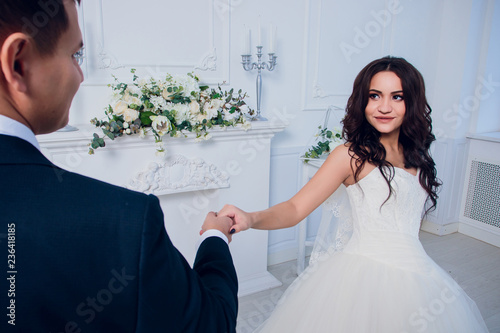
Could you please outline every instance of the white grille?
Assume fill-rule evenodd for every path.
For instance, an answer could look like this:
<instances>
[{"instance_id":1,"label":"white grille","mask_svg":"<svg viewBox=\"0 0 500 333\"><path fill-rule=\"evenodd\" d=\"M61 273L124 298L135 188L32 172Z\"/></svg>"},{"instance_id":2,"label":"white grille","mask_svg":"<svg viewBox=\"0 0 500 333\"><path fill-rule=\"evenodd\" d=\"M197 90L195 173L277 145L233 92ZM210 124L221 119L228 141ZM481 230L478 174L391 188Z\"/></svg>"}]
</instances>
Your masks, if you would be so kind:
<instances>
[{"instance_id":1,"label":"white grille","mask_svg":"<svg viewBox=\"0 0 500 333\"><path fill-rule=\"evenodd\" d=\"M483 223L500 228L500 165L472 160L471 165L465 204L464 216Z\"/></svg>"}]
</instances>

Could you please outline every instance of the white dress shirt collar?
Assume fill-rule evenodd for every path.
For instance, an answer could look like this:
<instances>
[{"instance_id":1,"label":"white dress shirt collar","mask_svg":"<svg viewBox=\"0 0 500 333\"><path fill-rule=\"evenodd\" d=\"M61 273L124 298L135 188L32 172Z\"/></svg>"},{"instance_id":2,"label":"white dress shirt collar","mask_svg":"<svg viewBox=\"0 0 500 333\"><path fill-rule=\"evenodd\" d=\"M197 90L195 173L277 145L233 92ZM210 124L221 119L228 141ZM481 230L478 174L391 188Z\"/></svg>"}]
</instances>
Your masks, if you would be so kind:
<instances>
[{"instance_id":1,"label":"white dress shirt collar","mask_svg":"<svg viewBox=\"0 0 500 333\"><path fill-rule=\"evenodd\" d=\"M39 150L40 150L39 144L33 132L26 126L17 121L5 116L0 115L0 134L2 134L17 137L26 141L30 143Z\"/></svg>"}]
</instances>

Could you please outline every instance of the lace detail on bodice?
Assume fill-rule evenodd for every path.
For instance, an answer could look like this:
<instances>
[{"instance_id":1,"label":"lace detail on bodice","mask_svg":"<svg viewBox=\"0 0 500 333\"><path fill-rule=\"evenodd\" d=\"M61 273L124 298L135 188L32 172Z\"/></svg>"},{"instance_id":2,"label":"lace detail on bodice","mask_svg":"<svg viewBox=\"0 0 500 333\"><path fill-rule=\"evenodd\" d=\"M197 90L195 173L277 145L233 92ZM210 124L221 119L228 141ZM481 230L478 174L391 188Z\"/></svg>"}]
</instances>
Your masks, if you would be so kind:
<instances>
[{"instance_id":1,"label":"lace detail on bodice","mask_svg":"<svg viewBox=\"0 0 500 333\"><path fill-rule=\"evenodd\" d=\"M418 172L415 176L400 168L394 168L395 172L393 180L391 181L392 191L391 196L387 199L389 195L389 188L379 169L375 168L366 176L357 183L347 188L352 209L354 228L357 232L383 230L401 232L418 237L423 208L427 195L426 191L420 186Z\"/></svg>"}]
</instances>

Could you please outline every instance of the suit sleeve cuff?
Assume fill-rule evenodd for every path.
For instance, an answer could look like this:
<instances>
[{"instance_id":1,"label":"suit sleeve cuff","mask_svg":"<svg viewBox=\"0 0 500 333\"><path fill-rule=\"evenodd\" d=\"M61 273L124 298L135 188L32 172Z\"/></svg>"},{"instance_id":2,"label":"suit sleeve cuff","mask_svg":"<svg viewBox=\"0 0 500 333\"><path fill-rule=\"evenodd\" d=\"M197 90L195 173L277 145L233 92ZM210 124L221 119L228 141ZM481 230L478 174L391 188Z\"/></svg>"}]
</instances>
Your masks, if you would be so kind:
<instances>
[{"instance_id":1,"label":"suit sleeve cuff","mask_svg":"<svg viewBox=\"0 0 500 333\"><path fill-rule=\"evenodd\" d=\"M206 231L199 237L196 247L196 251L198 251L198 249L202 242L209 237L218 237L222 239L227 243L225 244L229 244L228 239L222 232L216 229L211 229Z\"/></svg>"}]
</instances>

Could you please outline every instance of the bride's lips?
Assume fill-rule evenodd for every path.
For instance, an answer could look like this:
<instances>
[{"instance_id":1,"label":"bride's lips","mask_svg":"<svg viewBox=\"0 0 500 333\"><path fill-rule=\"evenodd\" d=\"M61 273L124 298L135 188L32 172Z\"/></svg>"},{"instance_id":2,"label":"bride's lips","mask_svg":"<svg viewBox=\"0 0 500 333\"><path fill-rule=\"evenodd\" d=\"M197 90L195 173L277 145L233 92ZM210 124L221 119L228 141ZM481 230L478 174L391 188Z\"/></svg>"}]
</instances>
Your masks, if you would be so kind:
<instances>
[{"instance_id":1,"label":"bride's lips","mask_svg":"<svg viewBox=\"0 0 500 333\"><path fill-rule=\"evenodd\" d=\"M376 120L382 123L387 123L393 120L396 117L375 117Z\"/></svg>"}]
</instances>

